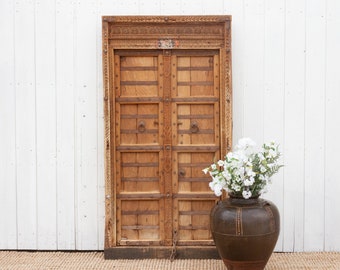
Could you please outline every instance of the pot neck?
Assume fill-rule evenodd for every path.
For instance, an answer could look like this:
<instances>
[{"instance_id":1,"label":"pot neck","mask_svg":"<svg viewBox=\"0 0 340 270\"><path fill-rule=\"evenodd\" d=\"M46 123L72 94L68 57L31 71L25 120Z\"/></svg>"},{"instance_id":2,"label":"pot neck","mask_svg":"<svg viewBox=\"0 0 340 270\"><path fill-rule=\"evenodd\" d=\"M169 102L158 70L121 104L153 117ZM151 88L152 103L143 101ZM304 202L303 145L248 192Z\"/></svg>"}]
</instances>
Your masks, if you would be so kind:
<instances>
[{"instance_id":1,"label":"pot neck","mask_svg":"<svg viewBox=\"0 0 340 270\"><path fill-rule=\"evenodd\" d=\"M258 202L260 195L255 196L251 197L248 199L246 199L241 195L228 194L230 200L235 203L246 204L253 204Z\"/></svg>"}]
</instances>

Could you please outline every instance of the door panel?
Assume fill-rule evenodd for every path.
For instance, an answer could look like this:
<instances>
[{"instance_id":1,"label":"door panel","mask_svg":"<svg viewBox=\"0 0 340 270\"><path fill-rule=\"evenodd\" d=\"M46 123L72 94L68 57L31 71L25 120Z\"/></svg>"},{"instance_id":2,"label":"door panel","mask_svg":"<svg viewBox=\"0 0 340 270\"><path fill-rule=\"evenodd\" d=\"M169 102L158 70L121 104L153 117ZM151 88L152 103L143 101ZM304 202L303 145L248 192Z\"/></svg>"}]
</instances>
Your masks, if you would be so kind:
<instances>
[{"instance_id":1,"label":"door panel","mask_svg":"<svg viewBox=\"0 0 340 270\"><path fill-rule=\"evenodd\" d=\"M178 218L178 245L212 245L210 227L210 211L215 203L213 200L209 200L179 199L177 202L178 210L177 214Z\"/></svg>"},{"instance_id":2,"label":"door panel","mask_svg":"<svg viewBox=\"0 0 340 270\"><path fill-rule=\"evenodd\" d=\"M175 143L177 145L194 144L198 145L207 144L215 144L218 139L218 135L215 130L219 126L218 121L218 107L216 110L215 107L219 104L215 104L178 104L176 109L177 113L177 134L174 135L178 138Z\"/></svg>"},{"instance_id":3,"label":"door panel","mask_svg":"<svg viewBox=\"0 0 340 270\"><path fill-rule=\"evenodd\" d=\"M120 145L139 144L155 144L159 145L161 141L161 135L159 128L159 124L162 123L162 119L159 118L161 105L159 104L133 104L116 104L120 111L118 116L117 122L120 126L120 130L117 130L117 134L120 138Z\"/></svg>"},{"instance_id":4,"label":"door panel","mask_svg":"<svg viewBox=\"0 0 340 270\"><path fill-rule=\"evenodd\" d=\"M138 193L139 192L161 192L161 183L159 174L160 160L159 152L141 152L121 152L121 161L120 188L120 192ZM119 181L116 185L119 186Z\"/></svg>"},{"instance_id":5,"label":"door panel","mask_svg":"<svg viewBox=\"0 0 340 270\"><path fill-rule=\"evenodd\" d=\"M158 58L158 55L140 56L127 56L129 55L122 56L116 55L116 66L119 76L121 90L120 97L155 97L159 96L158 80L159 72L158 68L161 63Z\"/></svg>"},{"instance_id":6,"label":"door panel","mask_svg":"<svg viewBox=\"0 0 340 270\"><path fill-rule=\"evenodd\" d=\"M201 172L210 162L219 158L220 150L219 53L215 50L163 50L117 50L114 57L115 61L115 160L116 176L115 180L116 212L116 246L172 245L175 241L177 245L213 245L209 225L209 213L217 199L208 187L210 179Z\"/></svg>"},{"instance_id":7,"label":"door panel","mask_svg":"<svg viewBox=\"0 0 340 270\"><path fill-rule=\"evenodd\" d=\"M173 73L177 76L176 90L177 89L175 96L180 97L214 96L218 97L219 74L218 51L200 51L198 49L195 53L191 51L185 52L182 51L172 58ZM191 52L196 54L190 56ZM200 54L206 54L201 56ZM186 54L188 55L181 55Z\"/></svg>"},{"instance_id":8,"label":"door panel","mask_svg":"<svg viewBox=\"0 0 340 270\"><path fill-rule=\"evenodd\" d=\"M178 186L177 193L188 193L192 192L201 193L206 193L211 195L211 191L208 184L210 182L210 178L208 178L202 173L202 169L206 165L208 158L213 159L217 153L204 153L198 152L200 153L194 152L177 152L178 159L177 157L178 163Z\"/></svg>"},{"instance_id":9,"label":"door panel","mask_svg":"<svg viewBox=\"0 0 340 270\"><path fill-rule=\"evenodd\" d=\"M162 65L161 51L135 51L117 50L114 57L115 79L115 146L115 161L116 175L115 179L116 201L116 245L124 246L147 245L160 245L164 238L164 180L162 174L163 164L163 136L162 128L163 124L162 83L161 79Z\"/></svg>"},{"instance_id":10,"label":"door panel","mask_svg":"<svg viewBox=\"0 0 340 270\"><path fill-rule=\"evenodd\" d=\"M207 162L219 158L219 147L220 143L219 126L219 61L218 52L212 50L199 51L179 51L173 52L172 61L172 71L175 75L172 82L173 96L173 136L174 161L173 168L175 176L173 180L174 211L173 215L174 223L174 231L177 231L178 245L212 245L209 224L210 210L216 202L216 198L211 192L208 185L210 179L202 173L202 169L207 166Z\"/></svg>"},{"instance_id":11,"label":"door panel","mask_svg":"<svg viewBox=\"0 0 340 270\"><path fill-rule=\"evenodd\" d=\"M210 178L202 173L202 169L221 157L221 152L230 150L232 130L231 109L232 96L231 85L231 16L103 16L102 21L103 25L102 40L105 131L105 258L169 258L177 254L181 258L219 258L213 245L209 228L209 212L217 199L210 190L208 185Z\"/></svg>"}]
</instances>

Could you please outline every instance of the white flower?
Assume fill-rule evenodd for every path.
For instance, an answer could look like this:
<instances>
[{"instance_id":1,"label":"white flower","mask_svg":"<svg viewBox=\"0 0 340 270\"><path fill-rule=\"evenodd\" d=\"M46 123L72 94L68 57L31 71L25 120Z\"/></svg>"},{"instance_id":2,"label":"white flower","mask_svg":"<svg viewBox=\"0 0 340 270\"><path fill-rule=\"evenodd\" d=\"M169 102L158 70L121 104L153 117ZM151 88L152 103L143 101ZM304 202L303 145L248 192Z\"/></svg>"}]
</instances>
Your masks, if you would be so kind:
<instances>
[{"instance_id":1,"label":"white flower","mask_svg":"<svg viewBox=\"0 0 340 270\"><path fill-rule=\"evenodd\" d=\"M255 172L254 173L251 167L247 167L246 170L246 172L247 176L254 177L256 175Z\"/></svg>"},{"instance_id":2,"label":"white flower","mask_svg":"<svg viewBox=\"0 0 340 270\"><path fill-rule=\"evenodd\" d=\"M219 183L214 184L216 185L213 185L212 191L213 190L216 196L221 196L222 194L222 190L223 186Z\"/></svg>"},{"instance_id":3,"label":"white flower","mask_svg":"<svg viewBox=\"0 0 340 270\"><path fill-rule=\"evenodd\" d=\"M271 182L270 177L276 173L282 165L277 164L280 156L277 145L273 142L262 145L261 151L255 151L255 142L248 138L244 138L239 140L239 141L235 148L235 151L227 153L223 160L219 160L208 167L202 170L206 175L208 172L212 180L209 184L209 186L216 196L221 196L223 190L248 198L252 196L258 196L267 190L267 184Z\"/></svg>"},{"instance_id":4,"label":"white flower","mask_svg":"<svg viewBox=\"0 0 340 270\"><path fill-rule=\"evenodd\" d=\"M245 186L249 186L253 185L254 181L255 181L253 177L248 178L250 179L245 179L244 184Z\"/></svg>"},{"instance_id":5,"label":"white flower","mask_svg":"<svg viewBox=\"0 0 340 270\"><path fill-rule=\"evenodd\" d=\"M258 157L261 162L264 160L265 160L265 158L262 152L260 152L259 154L258 152Z\"/></svg>"},{"instance_id":6,"label":"white flower","mask_svg":"<svg viewBox=\"0 0 340 270\"><path fill-rule=\"evenodd\" d=\"M245 171L245 168L243 167L242 167L238 168L238 170L236 172L236 174L242 176L240 175L244 175Z\"/></svg>"},{"instance_id":7,"label":"white flower","mask_svg":"<svg viewBox=\"0 0 340 270\"><path fill-rule=\"evenodd\" d=\"M242 192L242 196L246 199L249 199L252 195L251 191L247 190L249 191L245 190Z\"/></svg>"},{"instance_id":8,"label":"white flower","mask_svg":"<svg viewBox=\"0 0 340 270\"><path fill-rule=\"evenodd\" d=\"M233 152L229 152L226 156L227 159L232 159L234 156Z\"/></svg>"},{"instance_id":9,"label":"white flower","mask_svg":"<svg viewBox=\"0 0 340 270\"><path fill-rule=\"evenodd\" d=\"M204 173L205 174L207 174L209 170L209 168L206 168L202 170Z\"/></svg>"},{"instance_id":10,"label":"white flower","mask_svg":"<svg viewBox=\"0 0 340 270\"><path fill-rule=\"evenodd\" d=\"M218 165L222 167L223 165L224 167L224 161L223 160L219 160L218 163Z\"/></svg>"},{"instance_id":11,"label":"white flower","mask_svg":"<svg viewBox=\"0 0 340 270\"><path fill-rule=\"evenodd\" d=\"M237 183L233 183L231 187L232 189L233 190L237 192L241 190L241 186L236 184Z\"/></svg>"},{"instance_id":12,"label":"white flower","mask_svg":"<svg viewBox=\"0 0 340 270\"><path fill-rule=\"evenodd\" d=\"M227 181L231 180L231 176L229 172L228 171L224 171L223 170L222 175Z\"/></svg>"},{"instance_id":13,"label":"white flower","mask_svg":"<svg viewBox=\"0 0 340 270\"><path fill-rule=\"evenodd\" d=\"M270 158L275 158L277 154L275 150L271 149L270 149L268 154Z\"/></svg>"}]
</instances>

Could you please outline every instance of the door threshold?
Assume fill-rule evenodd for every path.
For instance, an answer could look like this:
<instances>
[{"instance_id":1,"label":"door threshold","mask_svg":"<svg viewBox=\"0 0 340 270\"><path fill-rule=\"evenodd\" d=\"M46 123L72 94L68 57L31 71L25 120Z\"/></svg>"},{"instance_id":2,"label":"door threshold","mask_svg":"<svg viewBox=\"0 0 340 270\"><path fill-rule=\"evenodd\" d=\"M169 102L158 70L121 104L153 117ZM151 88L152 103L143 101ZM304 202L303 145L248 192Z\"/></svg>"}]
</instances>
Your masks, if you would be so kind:
<instances>
[{"instance_id":1,"label":"door threshold","mask_svg":"<svg viewBox=\"0 0 340 270\"><path fill-rule=\"evenodd\" d=\"M157 246L147 247L134 246L124 247L118 246L120 247L108 248L104 249L104 258L107 259L169 259L172 252L172 247ZM218 252L215 246L203 247L205 246L181 246L176 248L176 254L175 259L220 259Z\"/></svg>"}]
</instances>

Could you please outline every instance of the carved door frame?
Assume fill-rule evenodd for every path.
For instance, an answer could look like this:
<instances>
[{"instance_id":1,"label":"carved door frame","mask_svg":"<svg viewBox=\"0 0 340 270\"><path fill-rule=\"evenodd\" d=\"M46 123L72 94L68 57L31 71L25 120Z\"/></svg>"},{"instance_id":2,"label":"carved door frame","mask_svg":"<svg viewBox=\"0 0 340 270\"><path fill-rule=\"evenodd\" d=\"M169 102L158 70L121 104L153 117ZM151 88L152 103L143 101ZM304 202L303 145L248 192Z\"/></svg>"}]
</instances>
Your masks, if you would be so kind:
<instances>
[{"instance_id":1,"label":"carved door frame","mask_svg":"<svg viewBox=\"0 0 340 270\"><path fill-rule=\"evenodd\" d=\"M115 158L115 129L114 125L115 113L115 105L113 69L113 51L117 49L186 50L219 50L220 56L220 151L223 154L231 149L232 127L232 94L231 71L231 16L224 15L220 16L103 16L102 21L102 36L103 72L104 95L105 157L105 245L104 249L106 258L133 258L136 251L139 258L156 257L168 257L170 247L144 248L141 252L141 247L133 247L122 249L117 249L115 235L116 228L115 219L115 204L116 200L113 182L115 168L113 166ZM218 256L215 249L208 248L192 249L185 247L183 255L187 258L209 258Z\"/></svg>"}]
</instances>

